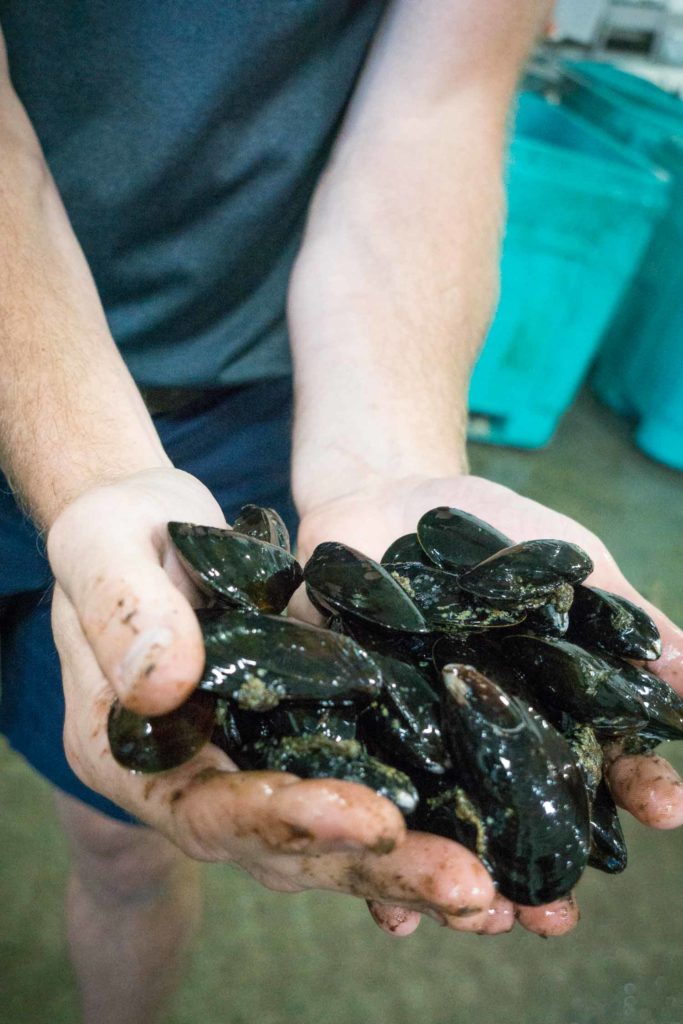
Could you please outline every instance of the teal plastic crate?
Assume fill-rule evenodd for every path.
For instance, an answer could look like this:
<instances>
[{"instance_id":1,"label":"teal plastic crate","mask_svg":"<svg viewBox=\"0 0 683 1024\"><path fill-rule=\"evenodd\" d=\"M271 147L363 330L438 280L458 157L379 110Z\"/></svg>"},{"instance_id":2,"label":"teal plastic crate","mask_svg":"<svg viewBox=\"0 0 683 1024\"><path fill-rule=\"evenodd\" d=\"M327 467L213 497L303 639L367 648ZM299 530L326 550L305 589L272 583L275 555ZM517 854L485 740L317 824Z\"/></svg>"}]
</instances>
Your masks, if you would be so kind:
<instances>
[{"instance_id":1,"label":"teal plastic crate","mask_svg":"<svg viewBox=\"0 0 683 1024\"><path fill-rule=\"evenodd\" d=\"M651 83L607 65L583 63L568 65L562 103L667 170L672 180L667 211L657 224L639 271L624 297L606 337L593 375L593 385L599 397L613 409L636 420L636 441L649 455L677 469L683 469L683 251L683 102Z\"/></svg>"},{"instance_id":2,"label":"teal plastic crate","mask_svg":"<svg viewBox=\"0 0 683 1024\"><path fill-rule=\"evenodd\" d=\"M628 149L574 113L533 94L521 94L518 108L508 170L508 217L501 266L501 300L491 329L474 371L470 389L470 438L531 448L544 446L580 386L605 330L644 252L655 222L667 205L668 175L654 168L647 158Z\"/></svg>"}]
</instances>

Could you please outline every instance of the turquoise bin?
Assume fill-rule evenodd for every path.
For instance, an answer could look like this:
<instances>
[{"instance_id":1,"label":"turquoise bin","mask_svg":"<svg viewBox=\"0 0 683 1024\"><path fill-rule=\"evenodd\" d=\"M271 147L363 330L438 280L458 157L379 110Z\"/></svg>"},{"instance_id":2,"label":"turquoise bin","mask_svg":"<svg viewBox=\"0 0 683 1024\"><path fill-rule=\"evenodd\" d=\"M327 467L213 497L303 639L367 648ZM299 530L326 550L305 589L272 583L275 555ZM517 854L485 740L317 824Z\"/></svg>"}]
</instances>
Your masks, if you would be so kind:
<instances>
[{"instance_id":1,"label":"turquoise bin","mask_svg":"<svg viewBox=\"0 0 683 1024\"><path fill-rule=\"evenodd\" d=\"M563 104L666 169L672 179L667 212L657 225L638 272L624 297L602 347L593 376L593 385L600 398L611 408L636 420L636 441L650 456L683 471L683 102L649 82L608 65L583 62L566 65Z\"/></svg>"},{"instance_id":2,"label":"turquoise bin","mask_svg":"<svg viewBox=\"0 0 683 1024\"><path fill-rule=\"evenodd\" d=\"M648 243L656 220L667 206L669 175L654 168L647 158L628 149L574 113L535 94L523 93L519 99L508 167L508 217L501 264L501 296L496 315L472 377L470 392L470 439L534 448L546 444L583 380L593 356Z\"/></svg>"}]
</instances>

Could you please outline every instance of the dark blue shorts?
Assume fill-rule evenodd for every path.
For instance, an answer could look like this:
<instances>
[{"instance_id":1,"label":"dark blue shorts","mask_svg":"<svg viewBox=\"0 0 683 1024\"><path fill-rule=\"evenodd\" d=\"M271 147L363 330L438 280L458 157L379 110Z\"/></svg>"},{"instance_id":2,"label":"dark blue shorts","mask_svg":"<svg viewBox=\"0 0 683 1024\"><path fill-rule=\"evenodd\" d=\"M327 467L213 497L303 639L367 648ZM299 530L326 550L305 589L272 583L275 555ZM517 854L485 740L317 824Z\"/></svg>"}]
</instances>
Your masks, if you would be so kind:
<instances>
[{"instance_id":1,"label":"dark blue shorts","mask_svg":"<svg viewBox=\"0 0 683 1024\"><path fill-rule=\"evenodd\" d=\"M50 602L52 581L43 546L32 525L22 516L4 481L0 478L0 629L1 649L0 728L13 748L41 774L61 790L116 819L127 822L134 820L123 810L83 785L70 769L64 754L62 738L64 705L59 663L50 628ZM291 381L280 379L207 394L206 398L182 413L154 417L163 445L175 466L196 476L215 494L229 522L242 505L250 502L277 508L295 536L296 516L290 493Z\"/></svg>"}]
</instances>

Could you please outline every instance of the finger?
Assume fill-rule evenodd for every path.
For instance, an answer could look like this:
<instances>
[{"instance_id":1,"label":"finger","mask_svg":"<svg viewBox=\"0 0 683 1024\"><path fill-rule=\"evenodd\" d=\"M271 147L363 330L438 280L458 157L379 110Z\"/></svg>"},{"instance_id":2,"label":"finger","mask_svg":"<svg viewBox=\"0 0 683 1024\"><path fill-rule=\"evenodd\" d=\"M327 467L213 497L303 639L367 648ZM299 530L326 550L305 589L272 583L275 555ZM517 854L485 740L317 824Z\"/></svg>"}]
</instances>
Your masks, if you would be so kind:
<instances>
[{"instance_id":1,"label":"finger","mask_svg":"<svg viewBox=\"0 0 683 1024\"><path fill-rule=\"evenodd\" d=\"M375 922L382 930L393 937L406 937L414 932L419 925L421 918L421 913L398 906L388 906L368 899L367 904L369 911Z\"/></svg>"},{"instance_id":2,"label":"finger","mask_svg":"<svg viewBox=\"0 0 683 1024\"><path fill-rule=\"evenodd\" d=\"M168 577L161 564L168 543L164 523L158 524L156 508L140 510L134 520L123 511L103 528L93 529L93 520L102 511L94 499L81 499L83 507L76 505L66 527L61 526L50 534L50 555L55 573L71 602L99 666L125 705L142 714L157 714L172 710L185 700L200 678L204 662L204 649L200 627L188 600ZM85 563L83 551L89 553Z\"/></svg>"},{"instance_id":3,"label":"finger","mask_svg":"<svg viewBox=\"0 0 683 1024\"><path fill-rule=\"evenodd\" d=\"M536 907L517 905L516 910L517 920L525 929L545 938L559 936L565 934L573 929L579 921L580 915L579 908L574 896L571 894L567 897L542 906Z\"/></svg>"},{"instance_id":4,"label":"finger","mask_svg":"<svg viewBox=\"0 0 683 1024\"><path fill-rule=\"evenodd\" d=\"M460 925L455 930L470 930L482 935L494 935L510 932L514 926L516 918L514 905L507 899L499 894L497 894L491 906L481 914L456 923ZM450 919L448 919L449 927L454 927Z\"/></svg>"},{"instance_id":5,"label":"finger","mask_svg":"<svg viewBox=\"0 0 683 1024\"><path fill-rule=\"evenodd\" d=\"M630 755L621 753L617 746L606 747L607 771L610 789L616 803L630 813L643 824L660 829L672 829L683 825L683 781L674 768L663 758L655 753L644 755Z\"/></svg>"},{"instance_id":6,"label":"finger","mask_svg":"<svg viewBox=\"0 0 683 1024\"><path fill-rule=\"evenodd\" d=\"M404 837L405 821L395 806L366 787L338 780L299 780L294 776L277 772L237 772L226 754L209 744L190 761L173 770L149 776L129 772L114 760L107 737L106 722L113 695L82 633L75 614L61 588L55 588L54 614L69 635L62 664L66 705L65 748L72 767L87 784L170 837L189 854L200 859L237 859L255 851L308 851L317 853L330 849L390 850Z\"/></svg>"},{"instance_id":7,"label":"finger","mask_svg":"<svg viewBox=\"0 0 683 1024\"><path fill-rule=\"evenodd\" d=\"M492 904L495 894L491 879L479 861L470 851L447 839L426 833L408 832L403 843L392 851L381 857L370 854L355 856L340 854L318 860L306 858L304 868L315 887L333 891L348 892L366 899L421 912L462 921L479 914Z\"/></svg>"}]
</instances>

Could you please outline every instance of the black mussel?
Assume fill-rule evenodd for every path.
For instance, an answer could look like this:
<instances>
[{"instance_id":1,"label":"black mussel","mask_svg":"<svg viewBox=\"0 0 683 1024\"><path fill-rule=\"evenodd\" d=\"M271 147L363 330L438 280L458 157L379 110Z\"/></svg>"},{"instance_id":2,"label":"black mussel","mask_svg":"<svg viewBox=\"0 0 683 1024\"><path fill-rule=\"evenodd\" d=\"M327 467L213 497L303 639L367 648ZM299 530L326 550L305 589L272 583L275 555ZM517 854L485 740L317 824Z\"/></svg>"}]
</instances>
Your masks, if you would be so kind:
<instances>
[{"instance_id":1,"label":"black mussel","mask_svg":"<svg viewBox=\"0 0 683 1024\"><path fill-rule=\"evenodd\" d=\"M381 564L386 567L394 563L413 562L429 565L433 564L420 545L416 533L410 533L400 537L390 545L380 560Z\"/></svg>"},{"instance_id":2,"label":"black mussel","mask_svg":"<svg viewBox=\"0 0 683 1024\"><path fill-rule=\"evenodd\" d=\"M196 691L180 706L171 712L157 716L142 716L126 708L117 701L113 704L108 717L107 728L109 742L114 759L125 768L142 772L159 772L176 767L191 759L210 739L214 728L216 708L216 699L209 694Z\"/></svg>"},{"instance_id":3,"label":"black mussel","mask_svg":"<svg viewBox=\"0 0 683 1024\"><path fill-rule=\"evenodd\" d=\"M618 657L648 660L655 660L660 657L662 648L660 635L656 625L646 612L624 597L594 587L578 586L575 590L575 594L569 617L568 640L589 648L596 648Z\"/></svg>"},{"instance_id":4,"label":"black mussel","mask_svg":"<svg viewBox=\"0 0 683 1024\"><path fill-rule=\"evenodd\" d=\"M523 695L524 685L524 678L515 668L508 658L501 654L501 648L492 642L489 634L474 633L467 635L453 635L439 637L432 649L432 660L440 681L443 668L453 663L466 664L474 668L507 692Z\"/></svg>"},{"instance_id":5,"label":"black mussel","mask_svg":"<svg viewBox=\"0 0 683 1024\"><path fill-rule=\"evenodd\" d=\"M587 863L590 831L588 797L579 768L566 741L549 723L518 699L505 693L500 687L469 666L455 665L443 669L442 729L462 791L468 796L484 827L485 859L503 896L523 905L539 905L565 896L578 881Z\"/></svg>"},{"instance_id":6,"label":"black mussel","mask_svg":"<svg viewBox=\"0 0 683 1024\"><path fill-rule=\"evenodd\" d=\"M222 608L220 612L201 610L197 613L202 629L206 651L206 662L199 688L235 700L243 710L269 711L282 701L346 703L352 700L363 705L379 693L382 684L381 673L369 655L350 638L291 619Z\"/></svg>"},{"instance_id":7,"label":"black mussel","mask_svg":"<svg viewBox=\"0 0 683 1024\"><path fill-rule=\"evenodd\" d=\"M384 567L361 553L342 544L329 542L318 545L303 570L308 594L315 606L329 614L338 614L344 622L367 624L375 628L413 633L424 633L429 631L424 618L411 599Z\"/></svg>"},{"instance_id":8,"label":"black mussel","mask_svg":"<svg viewBox=\"0 0 683 1024\"><path fill-rule=\"evenodd\" d=\"M647 716L647 722L641 730L642 739L661 740L683 740L683 698L666 683L652 672L623 660L606 654L600 656L613 668L622 680L642 702Z\"/></svg>"},{"instance_id":9,"label":"black mussel","mask_svg":"<svg viewBox=\"0 0 683 1024\"><path fill-rule=\"evenodd\" d=\"M415 828L453 840L468 848L477 855L491 876L495 878L495 865L489 860L487 826L485 815L474 799L449 778L434 792L428 795L420 789L420 801L413 823Z\"/></svg>"},{"instance_id":10,"label":"black mussel","mask_svg":"<svg viewBox=\"0 0 683 1024\"><path fill-rule=\"evenodd\" d=\"M417 537L422 548L432 562L444 569L455 571L460 571L472 567L496 552L511 545L512 540L472 514L453 508L443 506L432 509L423 515L417 524Z\"/></svg>"},{"instance_id":11,"label":"black mussel","mask_svg":"<svg viewBox=\"0 0 683 1024\"><path fill-rule=\"evenodd\" d=\"M304 703L300 705L290 702L283 702L270 711L262 712L246 710L235 707L234 718L243 743L252 745L265 740L299 736L320 735L333 740L349 740L356 739L358 724L358 711L354 703L328 705L323 702L314 704Z\"/></svg>"},{"instance_id":12,"label":"black mussel","mask_svg":"<svg viewBox=\"0 0 683 1024\"><path fill-rule=\"evenodd\" d=\"M286 738L263 747L263 767L272 770L290 772L303 778L334 778L363 784L390 800L407 816L414 811L419 799L416 789L407 775L367 754L360 743L356 740L337 741L321 736L307 736Z\"/></svg>"},{"instance_id":13,"label":"black mussel","mask_svg":"<svg viewBox=\"0 0 683 1024\"><path fill-rule=\"evenodd\" d=\"M168 526L170 536L183 565L195 583L217 602L235 606L256 607L265 612L278 613L284 609L304 577L297 561L283 548L228 529L221 529L184 523L170 522Z\"/></svg>"},{"instance_id":14,"label":"black mussel","mask_svg":"<svg viewBox=\"0 0 683 1024\"><path fill-rule=\"evenodd\" d=\"M600 735L615 736L640 730L647 722L648 716L642 701L616 670L604 659L562 639L541 638L529 635L504 636L498 643L499 651L520 673L524 681L522 694L558 727L564 713L579 723L591 725Z\"/></svg>"},{"instance_id":15,"label":"black mussel","mask_svg":"<svg viewBox=\"0 0 683 1024\"><path fill-rule=\"evenodd\" d=\"M553 603L559 613L569 610L573 597L572 584L582 581L592 572L593 564L588 555L578 546L562 540L530 540L499 551L462 574L458 579L461 586L487 601L502 602L524 607L539 607L547 603Z\"/></svg>"},{"instance_id":16,"label":"black mussel","mask_svg":"<svg viewBox=\"0 0 683 1024\"><path fill-rule=\"evenodd\" d=\"M442 775L449 762L441 736L438 698L427 677L415 667L393 658L374 654L373 658L380 668L384 682L381 692L361 713L359 719L359 735L369 750L391 764L409 772L416 770Z\"/></svg>"},{"instance_id":17,"label":"black mussel","mask_svg":"<svg viewBox=\"0 0 683 1024\"><path fill-rule=\"evenodd\" d=\"M616 807L604 776L604 756L594 731L590 727L574 723L564 734L571 748L584 780L589 798L590 808L591 839L588 865L608 873L618 873L626 867L627 852L624 838Z\"/></svg>"},{"instance_id":18,"label":"black mussel","mask_svg":"<svg viewBox=\"0 0 683 1024\"><path fill-rule=\"evenodd\" d=\"M411 664L419 665L424 662L430 662L432 649L440 634L432 632L402 632L373 626L369 623L347 617L344 621L336 619L333 628L352 638L369 652L373 658L377 653L396 658Z\"/></svg>"},{"instance_id":19,"label":"black mussel","mask_svg":"<svg viewBox=\"0 0 683 1024\"><path fill-rule=\"evenodd\" d=\"M572 751L575 759L581 771L589 798L592 801L603 779L604 755L594 730L590 726L579 724L575 722L568 722L562 732Z\"/></svg>"},{"instance_id":20,"label":"black mussel","mask_svg":"<svg viewBox=\"0 0 683 1024\"><path fill-rule=\"evenodd\" d=\"M525 622L525 629L536 635L560 638L566 634L569 626L569 612L565 610L559 610L555 603L550 602L528 611Z\"/></svg>"},{"instance_id":21,"label":"black mussel","mask_svg":"<svg viewBox=\"0 0 683 1024\"><path fill-rule=\"evenodd\" d=\"M609 874L622 872L627 867L627 849L617 809L606 782L602 780L591 802L591 842L588 865Z\"/></svg>"},{"instance_id":22,"label":"black mussel","mask_svg":"<svg viewBox=\"0 0 683 1024\"><path fill-rule=\"evenodd\" d=\"M291 550L289 533L283 519L274 509L248 504L242 507L239 514L233 523L233 530L240 533L282 548L288 552Z\"/></svg>"},{"instance_id":23,"label":"black mussel","mask_svg":"<svg viewBox=\"0 0 683 1024\"><path fill-rule=\"evenodd\" d=\"M407 593L421 612L432 630L447 633L517 625L524 621L526 614L525 610L496 607L461 589L454 575L438 568L412 562L408 563L393 563L387 567L391 575Z\"/></svg>"},{"instance_id":24,"label":"black mussel","mask_svg":"<svg viewBox=\"0 0 683 1024\"><path fill-rule=\"evenodd\" d=\"M220 697L215 698L216 706L215 724L211 739L214 744L227 753L239 768L246 769L250 767L245 740L241 733L236 720L236 705L231 701ZM262 717L254 713L254 718Z\"/></svg>"}]
</instances>

